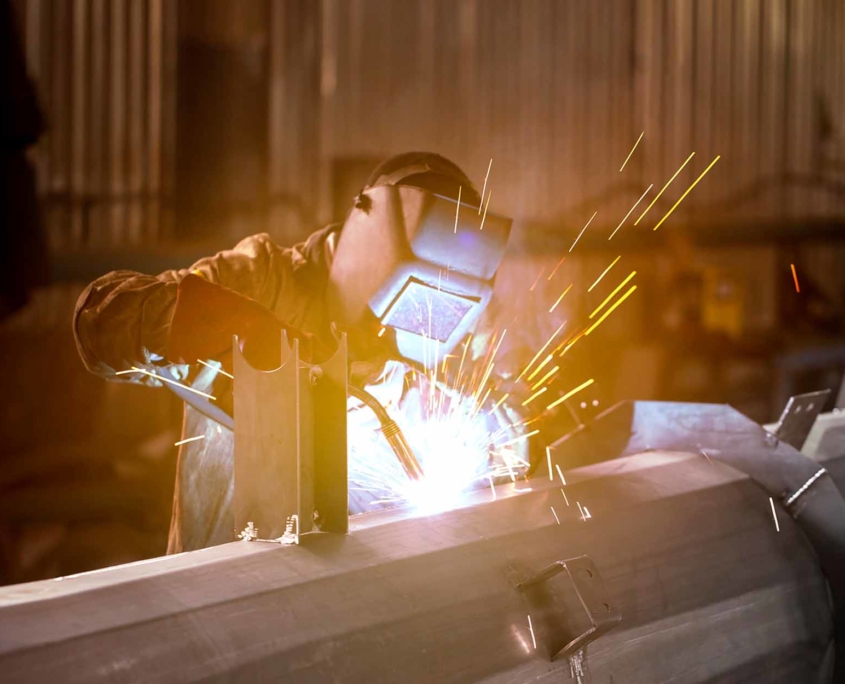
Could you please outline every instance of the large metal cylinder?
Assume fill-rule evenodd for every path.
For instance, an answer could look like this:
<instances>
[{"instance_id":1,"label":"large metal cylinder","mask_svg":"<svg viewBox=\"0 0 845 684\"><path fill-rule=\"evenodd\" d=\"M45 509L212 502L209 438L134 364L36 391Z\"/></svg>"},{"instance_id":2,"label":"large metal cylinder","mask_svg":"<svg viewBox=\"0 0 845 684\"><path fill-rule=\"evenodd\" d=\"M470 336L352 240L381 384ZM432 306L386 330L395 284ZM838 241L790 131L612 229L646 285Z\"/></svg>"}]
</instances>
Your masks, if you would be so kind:
<instances>
[{"instance_id":1,"label":"large metal cylinder","mask_svg":"<svg viewBox=\"0 0 845 684\"><path fill-rule=\"evenodd\" d=\"M430 683L569 681L570 663L550 658L585 622L564 576L550 579L540 599L517 589L519 582L557 561L588 555L601 575L600 600L622 613L621 624L586 647L586 663L594 682L640 683L671 682L822 682L833 634L827 583L803 534L781 509L776 526L767 494L755 483L728 466L696 454L657 451L565 470L566 486L540 468L530 481L497 486L495 501L490 489L474 492L460 509L422 518L391 510L353 518L349 535L307 534L298 547L242 542L73 577L0 589L0 670L3 682L156 682L248 682L252 681ZM825 464L834 477L845 473L845 458Z\"/></svg>"}]
</instances>

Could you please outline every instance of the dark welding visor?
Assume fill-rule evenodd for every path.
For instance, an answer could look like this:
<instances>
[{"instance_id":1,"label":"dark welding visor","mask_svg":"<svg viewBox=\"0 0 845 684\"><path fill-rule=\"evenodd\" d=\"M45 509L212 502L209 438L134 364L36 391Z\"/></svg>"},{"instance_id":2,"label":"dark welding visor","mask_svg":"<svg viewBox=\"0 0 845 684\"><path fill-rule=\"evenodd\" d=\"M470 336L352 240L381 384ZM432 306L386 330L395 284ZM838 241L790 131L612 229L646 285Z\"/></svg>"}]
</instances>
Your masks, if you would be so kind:
<instances>
[{"instance_id":1,"label":"dark welding visor","mask_svg":"<svg viewBox=\"0 0 845 684\"><path fill-rule=\"evenodd\" d=\"M416 187L400 185L382 185L363 191L348 217L340 234L329 275L328 304L330 318L352 337L375 337L385 328L399 355L409 360L430 365L452 351L473 325L490 300L496 272L504 255L512 220L488 213L485 217L472 207Z\"/></svg>"}]
</instances>

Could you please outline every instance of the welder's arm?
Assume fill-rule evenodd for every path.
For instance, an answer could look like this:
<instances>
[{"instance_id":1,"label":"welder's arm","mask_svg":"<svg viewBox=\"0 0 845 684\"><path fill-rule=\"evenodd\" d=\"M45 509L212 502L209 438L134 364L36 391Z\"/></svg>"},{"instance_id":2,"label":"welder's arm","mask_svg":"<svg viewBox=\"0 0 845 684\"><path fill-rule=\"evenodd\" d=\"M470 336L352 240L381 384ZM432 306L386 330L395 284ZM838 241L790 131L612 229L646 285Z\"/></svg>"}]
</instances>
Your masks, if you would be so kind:
<instances>
[{"instance_id":1,"label":"welder's arm","mask_svg":"<svg viewBox=\"0 0 845 684\"><path fill-rule=\"evenodd\" d=\"M302 298L294 283L291 250L281 249L266 235L257 235L244 240L233 249L199 261L188 269L167 271L157 276L150 276L128 271L115 271L96 280L80 296L74 316L74 329L78 350L87 368L92 372L105 377L113 377L113 372L137 365L195 362L213 347L219 346L217 339L196 350L185 346L171 351L171 336L174 320L179 324L183 340L190 336L190 328L195 324L197 343L209 329L210 321L217 320L220 334L228 337L228 342L218 352L231 348L231 334L219 320L227 316L246 319L248 314L222 310L220 306L212 307L195 300L177 317L180 286L191 273L197 274L191 280L222 286L250 302L247 308L257 307L264 314L272 310L286 320L295 320ZM265 315L251 330L266 329L271 321ZM120 378L139 380L131 375ZM193 296L197 288L188 287Z\"/></svg>"}]
</instances>

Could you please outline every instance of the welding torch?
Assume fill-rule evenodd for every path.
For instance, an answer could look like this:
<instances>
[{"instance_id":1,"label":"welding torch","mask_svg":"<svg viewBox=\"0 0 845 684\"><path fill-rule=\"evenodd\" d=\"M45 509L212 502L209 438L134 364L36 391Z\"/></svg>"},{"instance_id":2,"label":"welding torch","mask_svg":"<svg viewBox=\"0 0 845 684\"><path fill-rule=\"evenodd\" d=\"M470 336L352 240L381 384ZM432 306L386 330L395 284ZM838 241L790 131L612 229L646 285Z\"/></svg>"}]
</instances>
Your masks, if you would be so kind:
<instances>
[{"instance_id":1,"label":"welding torch","mask_svg":"<svg viewBox=\"0 0 845 684\"><path fill-rule=\"evenodd\" d=\"M398 425L389 415L385 409L372 394L351 384L347 384L348 394L363 402L371 409L379 421L383 433L387 441L409 478L416 481L421 480L424 474L420 465L412 449Z\"/></svg>"}]
</instances>

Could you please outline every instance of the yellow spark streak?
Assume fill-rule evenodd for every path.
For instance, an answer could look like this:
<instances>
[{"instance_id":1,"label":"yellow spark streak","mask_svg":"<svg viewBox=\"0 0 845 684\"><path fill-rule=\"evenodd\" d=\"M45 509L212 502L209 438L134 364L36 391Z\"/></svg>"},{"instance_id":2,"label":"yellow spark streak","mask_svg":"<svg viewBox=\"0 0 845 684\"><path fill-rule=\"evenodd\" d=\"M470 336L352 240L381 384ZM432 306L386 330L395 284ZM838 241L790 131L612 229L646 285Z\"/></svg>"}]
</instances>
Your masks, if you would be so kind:
<instances>
[{"instance_id":1,"label":"yellow spark streak","mask_svg":"<svg viewBox=\"0 0 845 684\"><path fill-rule=\"evenodd\" d=\"M576 239L573 243L569 250L570 254L585 231L597 214L597 210L588 221Z\"/></svg>"},{"instance_id":2,"label":"yellow spark streak","mask_svg":"<svg viewBox=\"0 0 845 684\"><path fill-rule=\"evenodd\" d=\"M509 393L504 394L499 400L492 408L490 412L491 413L495 411L509 396Z\"/></svg>"},{"instance_id":3,"label":"yellow spark streak","mask_svg":"<svg viewBox=\"0 0 845 684\"><path fill-rule=\"evenodd\" d=\"M555 467L558 474L561 480L563 485L566 486L567 482L566 484L565 478L559 465L555 463Z\"/></svg>"},{"instance_id":4,"label":"yellow spark streak","mask_svg":"<svg viewBox=\"0 0 845 684\"><path fill-rule=\"evenodd\" d=\"M488 388L487 391L482 399L479 404L478 407L479 408L483 406L489 396L490 392L491 392L492 388ZM477 408L476 411L478 410Z\"/></svg>"},{"instance_id":5,"label":"yellow spark streak","mask_svg":"<svg viewBox=\"0 0 845 684\"><path fill-rule=\"evenodd\" d=\"M568 499L563 489L561 488L560 490L563 496L567 506L570 506Z\"/></svg>"},{"instance_id":6,"label":"yellow spark streak","mask_svg":"<svg viewBox=\"0 0 845 684\"><path fill-rule=\"evenodd\" d=\"M586 331L585 335L589 335L592 331L600 325L602 321L606 319L609 315L637 289L637 285L634 285L621 297Z\"/></svg>"},{"instance_id":7,"label":"yellow spark streak","mask_svg":"<svg viewBox=\"0 0 845 684\"><path fill-rule=\"evenodd\" d=\"M573 287L574 283L568 286L560 296L551 308L550 307L549 313L552 313L565 296L570 290Z\"/></svg>"},{"instance_id":8,"label":"yellow spark streak","mask_svg":"<svg viewBox=\"0 0 845 684\"><path fill-rule=\"evenodd\" d=\"M550 281L557 271L561 265L565 262L566 256L565 256L561 258L561 259L552 271L546 280Z\"/></svg>"},{"instance_id":9,"label":"yellow spark streak","mask_svg":"<svg viewBox=\"0 0 845 684\"><path fill-rule=\"evenodd\" d=\"M626 284L633 278L637 271L632 271L608 296L589 316L589 319L592 319L622 288Z\"/></svg>"},{"instance_id":10,"label":"yellow spark streak","mask_svg":"<svg viewBox=\"0 0 845 684\"><path fill-rule=\"evenodd\" d=\"M379 338L383 336L385 332L386 328L384 327L382 327L378 333L377 335Z\"/></svg>"},{"instance_id":11,"label":"yellow spark streak","mask_svg":"<svg viewBox=\"0 0 845 684\"><path fill-rule=\"evenodd\" d=\"M494 485L492 476L488 475L488 478L490 485L491 490L493 497L494 502L497 498L496 490Z\"/></svg>"},{"instance_id":12,"label":"yellow spark streak","mask_svg":"<svg viewBox=\"0 0 845 684\"><path fill-rule=\"evenodd\" d=\"M132 366L131 370L115 372L115 375L122 375L135 372L144 374L160 381L166 382L177 386L202 396L211 400L216 400L216 397L193 388L178 382L156 374L149 371Z\"/></svg>"},{"instance_id":13,"label":"yellow spark streak","mask_svg":"<svg viewBox=\"0 0 845 684\"><path fill-rule=\"evenodd\" d=\"M183 444L200 440L204 439L205 435L201 435L192 437L181 440L174 443L174 446L179 446Z\"/></svg>"},{"instance_id":14,"label":"yellow spark streak","mask_svg":"<svg viewBox=\"0 0 845 684\"><path fill-rule=\"evenodd\" d=\"M536 641L530 615L528 615L529 631L530 629L533 645L534 643L534 648L536 651Z\"/></svg>"},{"instance_id":15,"label":"yellow spark streak","mask_svg":"<svg viewBox=\"0 0 845 684\"><path fill-rule=\"evenodd\" d=\"M539 366L528 376L527 381L530 382L542 369L546 365L552 360L554 354L549 354Z\"/></svg>"},{"instance_id":16,"label":"yellow spark streak","mask_svg":"<svg viewBox=\"0 0 845 684\"><path fill-rule=\"evenodd\" d=\"M450 354L445 354L447 355L444 355L443 363L441 365L441 373L445 374L445 372L448 362L451 358L454 358L454 355Z\"/></svg>"},{"instance_id":17,"label":"yellow spark streak","mask_svg":"<svg viewBox=\"0 0 845 684\"><path fill-rule=\"evenodd\" d=\"M588 288L588 292L591 292L595 287L612 268L620 259L622 255L619 255L602 273L592 285Z\"/></svg>"},{"instance_id":18,"label":"yellow spark streak","mask_svg":"<svg viewBox=\"0 0 845 684\"><path fill-rule=\"evenodd\" d=\"M480 230L483 230L483 226L485 221L487 212L489 205L490 200L492 193L492 189L487 197L487 200L484 207L484 211L480 225ZM479 211L481 209L479 206Z\"/></svg>"},{"instance_id":19,"label":"yellow spark streak","mask_svg":"<svg viewBox=\"0 0 845 684\"><path fill-rule=\"evenodd\" d=\"M455 235L457 233L458 221L460 205L462 188L463 187L459 186L459 192L457 201L456 212L455 224L454 231Z\"/></svg>"},{"instance_id":20,"label":"yellow spark streak","mask_svg":"<svg viewBox=\"0 0 845 684\"><path fill-rule=\"evenodd\" d=\"M491 157L485 177L481 196L482 200L486 191L486 187L492 165L492 159ZM478 209L478 214L482 213L480 205ZM482 227L483 225L483 218L482 220ZM486 208L485 210L485 216L486 214ZM488 201L489 204L489 198Z\"/></svg>"},{"instance_id":21,"label":"yellow spark streak","mask_svg":"<svg viewBox=\"0 0 845 684\"><path fill-rule=\"evenodd\" d=\"M559 370L560 366L556 366L545 375L533 386L531 388L532 391L536 389L544 383L551 376Z\"/></svg>"},{"instance_id":22,"label":"yellow spark streak","mask_svg":"<svg viewBox=\"0 0 845 684\"><path fill-rule=\"evenodd\" d=\"M218 368L198 358L198 363L199 363L231 379L235 379L233 375L225 371L221 368Z\"/></svg>"},{"instance_id":23,"label":"yellow spark streak","mask_svg":"<svg viewBox=\"0 0 845 684\"><path fill-rule=\"evenodd\" d=\"M658 223L653 230L657 230L662 224L673 212L681 202L705 175L715 164L720 159L720 155L719 154L682 195L667 213Z\"/></svg>"},{"instance_id":24,"label":"yellow spark streak","mask_svg":"<svg viewBox=\"0 0 845 684\"><path fill-rule=\"evenodd\" d=\"M491 357L491 362L495 357L498 352L504 338L507 332L507 329L504 329L495 349Z\"/></svg>"},{"instance_id":25,"label":"yellow spark streak","mask_svg":"<svg viewBox=\"0 0 845 684\"><path fill-rule=\"evenodd\" d=\"M578 333L575 337L568 342L562 352L560 353L559 358L563 357L568 350L580 339L584 336L585 329Z\"/></svg>"},{"instance_id":26,"label":"yellow spark streak","mask_svg":"<svg viewBox=\"0 0 845 684\"><path fill-rule=\"evenodd\" d=\"M555 507L551 507L551 510L556 520L558 525L560 525L561 524L557 514L554 508Z\"/></svg>"},{"instance_id":27,"label":"yellow spark streak","mask_svg":"<svg viewBox=\"0 0 845 684\"><path fill-rule=\"evenodd\" d=\"M567 322L564 322L555 332L537 353L530 363L526 366L517 379L517 381L526 373L537 360L546 349L552 341L563 329Z\"/></svg>"},{"instance_id":28,"label":"yellow spark streak","mask_svg":"<svg viewBox=\"0 0 845 684\"><path fill-rule=\"evenodd\" d=\"M681 171L692 158L696 154L693 151L686 160L664 186L641 215L635 222L634 225L636 226L648 212Z\"/></svg>"},{"instance_id":29,"label":"yellow spark streak","mask_svg":"<svg viewBox=\"0 0 845 684\"><path fill-rule=\"evenodd\" d=\"M651 189L654 186L651 184L633 206L625 216L617 227L610 236L607 240L611 240L616 233L622 226L642 200Z\"/></svg>"},{"instance_id":30,"label":"yellow spark streak","mask_svg":"<svg viewBox=\"0 0 845 684\"><path fill-rule=\"evenodd\" d=\"M553 481L553 476L551 456L550 448L546 447L547 462L548 466L549 476L550 481Z\"/></svg>"},{"instance_id":31,"label":"yellow spark streak","mask_svg":"<svg viewBox=\"0 0 845 684\"><path fill-rule=\"evenodd\" d=\"M539 433L539 429L513 439L507 442L498 445L494 445L498 448L501 448L518 442L528 438L534 435Z\"/></svg>"},{"instance_id":32,"label":"yellow spark streak","mask_svg":"<svg viewBox=\"0 0 845 684\"><path fill-rule=\"evenodd\" d=\"M633 154L640 141L644 135L644 130L635 143L628 156L624 162L620 169L620 174L624 168Z\"/></svg>"},{"instance_id":33,"label":"yellow spark streak","mask_svg":"<svg viewBox=\"0 0 845 684\"><path fill-rule=\"evenodd\" d=\"M778 532L780 531L779 526L779 524L777 516L776 511L772 497L769 497L772 513L776 528L777 533Z\"/></svg>"},{"instance_id":34,"label":"yellow spark streak","mask_svg":"<svg viewBox=\"0 0 845 684\"><path fill-rule=\"evenodd\" d=\"M549 389L544 387L526 400L522 404L523 407L526 406L536 398L545 392Z\"/></svg>"},{"instance_id":35,"label":"yellow spark streak","mask_svg":"<svg viewBox=\"0 0 845 684\"><path fill-rule=\"evenodd\" d=\"M590 385L594 383L594 379L590 379L580 385L558 399L547 407L547 411L551 409L573 396Z\"/></svg>"}]
</instances>

